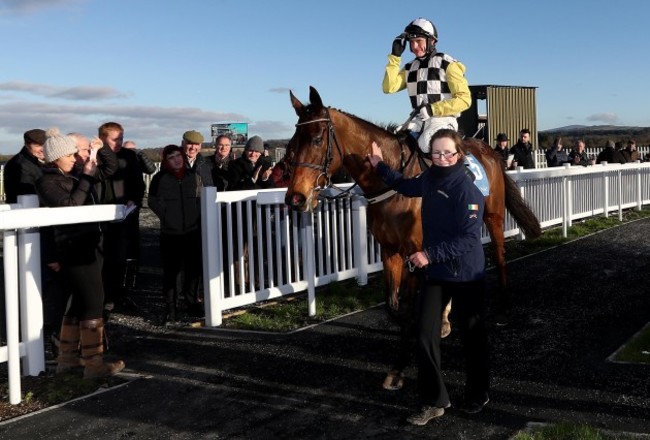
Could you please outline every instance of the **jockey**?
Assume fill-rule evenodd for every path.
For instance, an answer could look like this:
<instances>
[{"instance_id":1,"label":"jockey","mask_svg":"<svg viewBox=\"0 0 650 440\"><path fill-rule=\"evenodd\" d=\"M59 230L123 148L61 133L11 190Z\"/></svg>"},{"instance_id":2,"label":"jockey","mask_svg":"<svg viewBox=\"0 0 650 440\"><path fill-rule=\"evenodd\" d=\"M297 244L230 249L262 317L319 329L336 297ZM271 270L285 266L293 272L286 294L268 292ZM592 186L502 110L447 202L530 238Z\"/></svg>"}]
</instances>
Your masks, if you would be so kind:
<instances>
[{"instance_id":1,"label":"jockey","mask_svg":"<svg viewBox=\"0 0 650 440\"><path fill-rule=\"evenodd\" d=\"M395 93L407 88L413 110L410 117L398 130L404 129L419 133L418 143L423 153L428 153L430 149L429 143L432 136L436 131L443 128L458 129L457 116L471 106L471 94L465 76L465 66L451 56L437 51L435 45L438 39L437 30L431 21L423 18L417 18L406 27L403 33L397 36L393 42L391 54L389 54L382 86L384 93ZM404 68L400 69L401 56L405 49L407 39L415 59L405 64Z\"/></svg>"}]
</instances>

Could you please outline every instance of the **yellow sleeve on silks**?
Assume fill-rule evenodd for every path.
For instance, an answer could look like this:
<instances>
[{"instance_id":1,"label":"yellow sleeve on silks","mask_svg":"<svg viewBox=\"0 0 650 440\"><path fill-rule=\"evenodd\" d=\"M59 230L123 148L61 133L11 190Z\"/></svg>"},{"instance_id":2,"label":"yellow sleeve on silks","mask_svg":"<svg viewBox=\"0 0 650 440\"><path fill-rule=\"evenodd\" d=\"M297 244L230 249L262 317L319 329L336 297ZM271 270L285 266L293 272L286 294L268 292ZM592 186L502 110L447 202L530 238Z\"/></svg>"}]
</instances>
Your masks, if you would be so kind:
<instances>
[{"instance_id":1,"label":"yellow sleeve on silks","mask_svg":"<svg viewBox=\"0 0 650 440\"><path fill-rule=\"evenodd\" d=\"M464 75L466 68L461 62L453 62L446 68L446 78L451 92L452 98L434 103L432 104L433 114L436 116L450 116L459 114L471 106L471 95L467 81Z\"/></svg>"},{"instance_id":2,"label":"yellow sleeve on silks","mask_svg":"<svg viewBox=\"0 0 650 440\"><path fill-rule=\"evenodd\" d=\"M406 72L402 69L400 69L401 58L390 54L388 56L388 63L385 69L385 73L382 85L383 92L387 94L398 92L406 88Z\"/></svg>"}]
</instances>

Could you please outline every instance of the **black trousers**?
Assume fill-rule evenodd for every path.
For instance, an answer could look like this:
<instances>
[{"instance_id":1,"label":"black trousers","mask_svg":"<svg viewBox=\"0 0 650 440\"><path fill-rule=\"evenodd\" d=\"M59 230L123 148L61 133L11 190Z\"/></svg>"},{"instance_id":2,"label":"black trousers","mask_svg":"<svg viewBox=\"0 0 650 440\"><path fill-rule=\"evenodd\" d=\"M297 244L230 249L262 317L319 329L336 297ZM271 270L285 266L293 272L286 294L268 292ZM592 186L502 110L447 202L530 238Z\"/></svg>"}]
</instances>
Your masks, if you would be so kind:
<instances>
[{"instance_id":1,"label":"black trousers","mask_svg":"<svg viewBox=\"0 0 650 440\"><path fill-rule=\"evenodd\" d=\"M202 262L201 231L199 230L180 235L168 234L161 231L160 240L161 257L163 268L163 295L167 306L175 306L178 296L178 291L177 287L180 276L184 277L182 291L186 305L192 306L200 302L199 284L202 276Z\"/></svg>"},{"instance_id":2,"label":"black trousers","mask_svg":"<svg viewBox=\"0 0 650 440\"><path fill-rule=\"evenodd\" d=\"M450 405L450 399L442 376L440 343L441 335L442 312L448 300L452 297L452 324L459 328L464 353L466 378L465 395L466 399L483 402L487 396L490 379L490 367L488 342L484 319L485 315L485 280L468 282L427 282L421 291L416 310L418 329L416 352L418 367L418 391L421 404L442 407Z\"/></svg>"},{"instance_id":3,"label":"black trousers","mask_svg":"<svg viewBox=\"0 0 650 440\"><path fill-rule=\"evenodd\" d=\"M80 321L101 318L103 313L104 295L102 283L102 264L99 251L97 249L95 259L82 262L62 262L62 270L70 295L65 313L66 316L77 317Z\"/></svg>"},{"instance_id":4,"label":"black trousers","mask_svg":"<svg viewBox=\"0 0 650 440\"><path fill-rule=\"evenodd\" d=\"M134 240L139 240L139 231L138 216L131 214L124 221L107 223L103 224L104 236L104 260L102 272L104 289L106 297L105 302L120 302L127 296L127 290L125 284L127 261L133 251L133 247L140 244L131 242Z\"/></svg>"}]
</instances>

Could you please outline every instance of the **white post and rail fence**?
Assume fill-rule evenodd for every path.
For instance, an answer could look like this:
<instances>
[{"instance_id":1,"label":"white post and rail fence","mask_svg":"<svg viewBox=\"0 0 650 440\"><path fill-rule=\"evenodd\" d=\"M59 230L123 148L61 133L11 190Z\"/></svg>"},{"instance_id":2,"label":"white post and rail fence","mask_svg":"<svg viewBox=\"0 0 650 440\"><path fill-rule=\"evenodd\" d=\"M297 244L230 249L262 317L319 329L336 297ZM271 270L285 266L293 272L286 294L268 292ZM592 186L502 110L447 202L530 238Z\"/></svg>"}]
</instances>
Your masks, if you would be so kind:
<instances>
[{"instance_id":1,"label":"white post and rail fence","mask_svg":"<svg viewBox=\"0 0 650 440\"><path fill-rule=\"evenodd\" d=\"M300 214L288 210L284 204L285 189L217 193L215 188L204 188L202 196L203 273L206 327L219 327L226 311L299 292L307 292L307 312L313 316L316 312L315 292L317 287L333 282L354 278L362 285L367 283L368 274L382 270L379 245L368 231L366 217L366 199L353 191L341 198L324 198L314 213ZM38 375L44 368L43 316L40 283L40 242L37 227L50 225L119 220L124 216L124 205L111 205L65 208L37 208L36 196L22 196L16 205L0 205L0 227L4 234L4 272L6 345L0 345L0 362L8 362L10 403L20 403L20 375ZM650 203L650 162L620 165L569 166L545 169L511 171L507 173L518 183L522 194L538 217L543 228L562 226L565 236L573 221L600 215L622 217L624 209L640 209ZM516 237L522 234L508 213L504 230L506 237ZM489 243L489 236L484 227L483 242ZM340 190L334 189L327 195L336 196Z\"/></svg>"}]
</instances>

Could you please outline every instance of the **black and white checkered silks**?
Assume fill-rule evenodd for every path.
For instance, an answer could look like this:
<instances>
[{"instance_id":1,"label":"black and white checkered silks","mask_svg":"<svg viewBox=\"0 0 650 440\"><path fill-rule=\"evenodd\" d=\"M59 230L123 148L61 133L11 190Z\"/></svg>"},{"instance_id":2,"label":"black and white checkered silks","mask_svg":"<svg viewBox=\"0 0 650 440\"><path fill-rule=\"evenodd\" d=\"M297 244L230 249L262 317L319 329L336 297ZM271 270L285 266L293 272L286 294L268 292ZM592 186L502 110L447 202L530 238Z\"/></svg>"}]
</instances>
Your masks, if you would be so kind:
<instances>
[{"instance_id":1,"label":"black and white checkered silks","mask_svg":"<svg viewBox=\"0 0 650 440\"><path fill-rule=\"evenodd\" d=\"M423 104L428 104L452 98L452 96L446 76L446 70L449 64L457 61L452 57L443 53L438 53L422 61L416 59L405 65L407 88L412 107L417 108Z\"/></svg>"}]
</instances>

